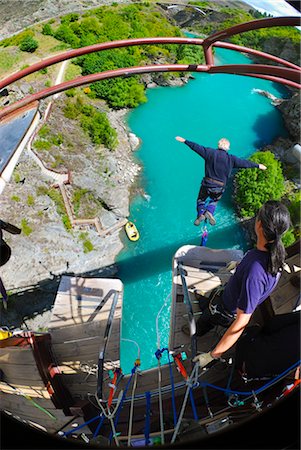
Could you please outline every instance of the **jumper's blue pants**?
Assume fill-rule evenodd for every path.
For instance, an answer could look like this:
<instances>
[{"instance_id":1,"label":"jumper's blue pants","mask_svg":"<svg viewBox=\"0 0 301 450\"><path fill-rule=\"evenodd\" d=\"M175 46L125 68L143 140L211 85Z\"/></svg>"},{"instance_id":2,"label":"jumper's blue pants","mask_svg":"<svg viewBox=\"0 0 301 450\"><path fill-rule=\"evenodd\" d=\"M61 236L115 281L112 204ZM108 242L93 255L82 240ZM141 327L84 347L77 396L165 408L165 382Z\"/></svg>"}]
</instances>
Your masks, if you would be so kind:
<instances>
[{"instance_id":1,"label":"jumper's blue pants","mask_svg":"<svg viewBox=\"0 0 301 450\"><path fill-rule=\"evenodd\" d=\"M198 216L203 215L206 210L209 211L213 216L217 205L217 202L220 200L225 189L224 187L207 187L202 184L200 188L197 200L197 212Z\"/></svg>"}]
</instances>

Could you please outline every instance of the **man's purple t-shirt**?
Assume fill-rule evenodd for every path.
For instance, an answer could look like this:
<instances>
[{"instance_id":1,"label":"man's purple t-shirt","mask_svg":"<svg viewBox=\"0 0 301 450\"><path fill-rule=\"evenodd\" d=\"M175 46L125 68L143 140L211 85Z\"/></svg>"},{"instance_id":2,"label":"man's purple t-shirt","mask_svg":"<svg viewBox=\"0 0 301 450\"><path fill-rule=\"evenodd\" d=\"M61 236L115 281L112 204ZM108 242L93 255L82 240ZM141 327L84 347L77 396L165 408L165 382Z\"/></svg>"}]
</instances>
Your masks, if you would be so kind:
<instances>
[{"instance_id":1,"label":"man's purple t-shirt","mask_svg":"<svg viewBox=\"0 0 301 450\"><path fill-rule=\"evenodd\" d=\"M223 295L223 302L226 308L231 312L236 313L236 309L238 308L248 314L253 313L257 306L265 300L273 290L277 284L280 277L280 273L275 276L271 274L267 271L268 259L268 253L257 249L253 249L248 251L238 266L235 273L231 277L224 290Z\"/></svg>"}]
</instances>

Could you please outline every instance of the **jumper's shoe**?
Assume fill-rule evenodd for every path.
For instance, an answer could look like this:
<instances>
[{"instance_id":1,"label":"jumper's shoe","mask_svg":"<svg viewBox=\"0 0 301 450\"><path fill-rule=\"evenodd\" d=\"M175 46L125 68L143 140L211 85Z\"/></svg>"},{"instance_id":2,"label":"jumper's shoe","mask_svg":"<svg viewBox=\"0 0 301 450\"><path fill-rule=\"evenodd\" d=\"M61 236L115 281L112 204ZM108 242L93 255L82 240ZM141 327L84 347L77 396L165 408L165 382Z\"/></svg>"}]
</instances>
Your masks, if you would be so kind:
<instances>
[{"instance_id":1,"label":"jumper's shoe","mask_svg":"<svg viewBox=\"0 0 301 450\"><path fill-rule=\"evenodd\" d=\"M216 223L216 221L213 215L207 210L205 212L205 219L206 217L209 221L210 225L215 225Z\"/></svg>"},{"instance_id":2,"label":"jumper's shoe","mask_svg":"<svg viewBox=\"0 0 301 450\"><path fill-rule=\"evenodd\" d=\"M201 215L197 217L198 218L194 221L194 225L198 226L198 224L199 226L201 222L205 220L205 217L202 213Z\"/></svg>"}]
</instances>

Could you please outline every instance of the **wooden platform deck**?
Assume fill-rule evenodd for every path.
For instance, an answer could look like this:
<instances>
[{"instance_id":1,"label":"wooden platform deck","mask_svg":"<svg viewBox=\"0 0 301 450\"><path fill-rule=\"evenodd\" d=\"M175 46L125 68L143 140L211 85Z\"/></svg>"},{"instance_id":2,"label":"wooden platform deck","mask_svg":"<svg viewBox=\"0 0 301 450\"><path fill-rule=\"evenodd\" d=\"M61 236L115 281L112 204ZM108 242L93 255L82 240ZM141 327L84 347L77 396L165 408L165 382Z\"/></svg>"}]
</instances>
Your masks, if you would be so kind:
<instances>
[{"instance_id":1,"label":"wooden platform deck","mask_svg":"<svg viewBox=\"0 0 301 450\"><path fill-rule=\"evenodd\" d=\"M190 358L191 352L191 342L190 337L183 333L182 328L188 321L187 307L184 300L181 278L176 266L180 261L185 272L185 277L190 298L192 303L194 313L196 321L200 310L198 302L196 298L196 294L208 296L211 290L227 282L232 274L226 268L227 263L231 261L239 261L243 255L242 251L238 250L216 250L203 247L189 246L187 245L179 249L175 255L173 262L173 275L171 323L169 348L173 349L181 346ZM207 334L203 337L198 337L197 342L198 351L209 351L214 343L220 339L218 326L214 331Z\"/></svg>"},{"instance_id":2,"label":"wooden platform deck","mask_svg":"<svg viewBox=\"0 0 301 450\"><path fill-rule=\"evenodd\" d=\"M104 372L106 377L108 369L119 365L120 325L122 302L123 286L120 280L110 279L79 278L63 276L59 286L48 330L50 334L44 333L51 345L51 353L53 371L51 376L55 377L57 373L66 388L71 395L71 402L68 406L76 405L78 399L87 399L88 394L94 395L97 384L97 365L100 350L104 343L104 335L113 300L116 294L118 298L111 331L107 344L105 357ZM2 374L0 385L0 391L1 409L19 420L50 433L55 433L62 429L71 428L72 423L83 424L83 417L78 417L76 413L79 409L64 411L54 404L52 394L51 381L47 383L40 370L33 342L26 336L19 339L20 343L14 337L1 342L0 353L0 367ZM90 433L89 428L85 427L79 431Z\"/></svg>"},{"instance_id":3,"label":"wooden platform deck","mask_svg":"<svg viewBox=\"0 0 301 450\"><path fill-rule=\"evenodd\" d=\"M121 281L117 279L91 278L80 278L63 276L59 286L48 329L52 337L52 349L66 385L75 399L86 399L88 394L95 395L97 383L97 367L100 350L104 343L104 335L114 296L117 292L118 299L113 319L113 323L105 354L105 380L107 376L107 371L112 368L120 366L120 330L122 306L123 286Z\"/></svg>"}]
</instances>

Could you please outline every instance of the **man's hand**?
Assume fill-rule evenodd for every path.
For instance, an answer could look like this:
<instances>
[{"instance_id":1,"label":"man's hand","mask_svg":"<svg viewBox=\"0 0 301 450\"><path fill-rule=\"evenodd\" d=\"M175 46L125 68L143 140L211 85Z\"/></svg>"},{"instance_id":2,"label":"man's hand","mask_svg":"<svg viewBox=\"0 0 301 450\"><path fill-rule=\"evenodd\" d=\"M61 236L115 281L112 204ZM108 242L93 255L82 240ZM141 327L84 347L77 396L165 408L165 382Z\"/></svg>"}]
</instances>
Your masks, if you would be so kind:
<instances>
[{"instance_id":1,"label":"man's hand","mask_svg":"<svg viewBox=\"0 0 301 450\"><path fill-rule=\"evenodd\" d=\"M259 169L264 170L268 169L267 168L265 165L261 164L259 164Z\"/></svg>"},{"instance_id":2,"label":"man's hand","mask_svg":"<svg viewBox=\"0 0 301 450\"><path fill-rule=\"evenodd\" d=\"M202 353L193 358L193 362L198 362L200 366L200 368L202 368L209 364L210 362L214 360L214 358L212 357L210 352L206 352L208 353Z\"/></svg>"},{"instance_id":3,"label":"man's hand","mask_svg":"<svg viewBox=\"0 0 301 450\"><path fill-rule=\"evenodd\" d=\"M180 142L183 143L185 142L185 139L182 137L178 136L177 135L175 139Z\"/></svg>"}]
</instances>

